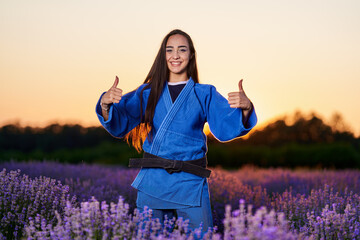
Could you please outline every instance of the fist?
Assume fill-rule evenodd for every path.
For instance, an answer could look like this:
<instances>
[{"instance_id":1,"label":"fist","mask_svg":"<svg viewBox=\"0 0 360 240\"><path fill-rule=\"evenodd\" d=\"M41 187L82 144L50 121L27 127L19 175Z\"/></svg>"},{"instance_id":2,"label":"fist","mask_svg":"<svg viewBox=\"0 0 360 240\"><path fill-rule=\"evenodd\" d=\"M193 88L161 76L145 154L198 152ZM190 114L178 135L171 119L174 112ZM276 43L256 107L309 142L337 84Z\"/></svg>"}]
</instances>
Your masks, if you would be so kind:
<instances>
[{"instance_id":1,"label":"fist","mask_svg":"<svg viewBox=\"0 0 360 240\"><path fill-rule=\"evenodd\" d=\"M119 87L118 89L117 86L119 82L119 78L116 76L114 83L110 89L104 94L101 100L101 103L109 105L113 103L119 103L122 97L122 91Z\"/></svg>"},{"instance_id":2,"label":"fist","mask_svg":"<svg viewBox=\"0 0 360 240\"><path fill-rule=\"evenodd\" d=\"M252 108L252 104L248 97L247 97L245 93L242 85L243 79L241 79L238 84L239 90L238 92L232 92L228 94L228 102L231 108L240 108L244 110L249 110Z\"/></svg>"}]
</instances>

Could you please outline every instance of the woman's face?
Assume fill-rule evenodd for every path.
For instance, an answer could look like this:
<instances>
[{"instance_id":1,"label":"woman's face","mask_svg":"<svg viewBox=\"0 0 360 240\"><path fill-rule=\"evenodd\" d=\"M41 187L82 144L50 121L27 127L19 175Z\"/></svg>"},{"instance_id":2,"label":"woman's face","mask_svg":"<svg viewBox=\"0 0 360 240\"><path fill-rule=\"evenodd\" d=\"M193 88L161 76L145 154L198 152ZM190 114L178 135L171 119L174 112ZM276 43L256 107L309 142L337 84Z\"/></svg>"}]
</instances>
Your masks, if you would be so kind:
<instances>
[{"instance_id":1,"label":"woman's face","mask_svg":"<svg viewBox=\"0 0 360 240\"><path fill-rule=\"evenodd\" d=\"M186 74L187 65L188 65L190 57L190 52L189 45L187 40L184 36L179 34L175 34L175 35L170 36L167 42L166 47L166 55L167 65L170 72L170 74Z\"/></svg>"}]
</instances>

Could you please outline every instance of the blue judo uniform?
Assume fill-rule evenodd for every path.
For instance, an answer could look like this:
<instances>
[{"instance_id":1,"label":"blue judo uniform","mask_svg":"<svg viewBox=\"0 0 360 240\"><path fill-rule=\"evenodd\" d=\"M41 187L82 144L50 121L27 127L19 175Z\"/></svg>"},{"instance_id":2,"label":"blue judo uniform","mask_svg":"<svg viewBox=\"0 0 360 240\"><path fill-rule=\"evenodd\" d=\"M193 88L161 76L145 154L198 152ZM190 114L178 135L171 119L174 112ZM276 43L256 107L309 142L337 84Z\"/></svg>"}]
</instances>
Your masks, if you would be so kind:
<instances>
[{"instance_id":1,"label":"blue judo uniform","mask_svg":"<svg viewBox=\"0 0 360 240\"><path fill-rule=\"evenodd\" d=\"M212 134L220 141L228 141L246 134L257 124L256 112L252 110L246 124L243 125L242 110L237 108L230 108L227 100L211 85L196 83L190 78L174 102L172 101L167 82L164 88L156 107L153 122L153 138L150 142L147 138L142 146L144 151L162 158L185 161L199 159L205 156L207 151L206 136L203 131L205 122L208 122ZM187 172L177 172L170 174L165 170L160 168L142 168L131 185L138 190L137 207L142 209L145 205L152 209L176 209L178 217L191 218L190 227L195 228L202 222L204 230L212 226L212 220L208 184L207 179ZM108 121L104 121L101 111L100 98L96 107L96 112L103 127L112 135L116 137L123 137L140 123L140 92L145 87L144 83L138 89L124 95L119 103L110 105ZM143 94L143 113L145 113L146 105L151 89L144 89ZM155 211L155 216L162 218L159 212Z\"/></svg>"}]
</instances>

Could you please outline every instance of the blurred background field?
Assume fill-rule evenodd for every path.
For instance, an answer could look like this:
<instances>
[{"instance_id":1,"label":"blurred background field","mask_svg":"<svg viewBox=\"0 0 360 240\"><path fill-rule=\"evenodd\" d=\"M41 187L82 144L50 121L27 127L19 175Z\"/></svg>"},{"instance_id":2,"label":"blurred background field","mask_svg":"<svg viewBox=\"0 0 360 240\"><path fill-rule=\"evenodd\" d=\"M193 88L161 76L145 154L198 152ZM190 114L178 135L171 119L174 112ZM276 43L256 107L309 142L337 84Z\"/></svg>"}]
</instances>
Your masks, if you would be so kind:
<instances>
[{"instance_id":1,"label":"blurred background field","mask_svg":"<svg viewBox=\"0 0 360 240\"><path fill-rule=\"evenodd\" d=\"M287 221L285 229L294 237L289 239L297 239L292 234L302 234L307 237L319 237L325 235L330 237L325 239L355 239L360 236L359 232L360 228L360 170L330 170L300 169L294 170L279 168L271 168L267 169L247 166L231 171L218 168L212 168L212 174L209 180L214 223L218 228L218 232L230 231L224 221L226 208L239 209L240 202L254 208L247 214L253 214L263 207L274 210L277 216L282 213ZM40 223L42 218L49 224L47 228L51 228L57 224L76 224L87 233L91 229L109 229L106 225L107 217L95 216L99 214L106 214L106 209L84 209L85 213L89 211L93 212L92 220L100 221L90 227L79 219L71 220L68 213L64 215L64 211L76 214L76 208L92 202L93 197L100 202L104 201L108 204L117 203L120 196L124 198L125 203L129 204L129 213L134 213L136 198L136 191L130 185L136 175L137 170L122 167L96 164L71 164L47 161L32 161L28 162L0 162L1 174L1 186L0 200L4 203L0 206L1 228L0 233L14 240L14 231L20 236L24 227L28 228L36 220L39 224L30 230L35 234L44 234L45 230ZM275 226L269 234L265 225L255 227L265 236L270 237L283 231L278 222L274 222ZM242 227L238 220L240 210L236 210L228 216L236 228ZM58 211L64 220L60 222L54 217L54 210ZM72 199L73 210L69 209L70 205L65 202L65 198ZM36 183L28 183L27 177L21 177L23 173L31 179L35 179ZM247 235L243 233L237 233L239 238ZM49 188L49 182L48 178L54 179ZM124 224L131 224L129 218ZM269 219L269 214L262 217ZM246 232L251 231L248 225Z\"/></svg>"},{"instance_id":2,"label":"blurred background field","mask_svg":"<svg viewBox=\"0 0 360 240\"><path fill-rule=\"evenodd\" d=\"M307 114L296 112L289 116L280 117L267 125L252 131L248 137L225 143L221 143L214 139L210 132L205 130L208 134L208 163L210 167L220 166L226 169L236 169L244 165L252 165L262 167L280 167L295 168L299 167L340 169L360 167L360 137L355 137L340 114L334 114L330 120L322 119L314 113ZM52 124L42 128L26 127L15 124L11 124L0 127L0 161L52 160L64 163L94 163L127 166L129 157L140 157L141 153L137 152L123 140L114 138L101 127L84 127L80 125L68 125Z\"/></svg>"},{"instance_id":3,"label":"blurred background field","mask_svg":"<svg viewBox=\"0 0 360 240\"><path fill-rule=\"evenodd\" d=\"M253 207L253 213L263 207L274 210L278 214L283 213L288 222L291 234L302 234L307 237L331 236L354 237L360 236L360 195L360 140L346 126L345 120L338 114L334 114L332 119L326 121L313 113L307 114L297 112L292 115L279 118L265 126L256 129L249 136L226 143L219 143L206 128L208 135L208 162L213 174L209 178L214 225L218 226L220 234L229 231L228 225L224 224L226 205L238 210L240 200ZM29 229L29 224L35 224L32 219L39 213L49 224L49 229L56 221L53 209L58 209L62 218L66 207L65 196L71 200L74 208L93 202L92 198L109 203L118 201L121 195L129 206L129 214L135 209L136 191L130 186L139 170L126 168L129 157L142 157L134 149L121 139L112 138L102 127L84 127L80 125L68 125L52 124L44 128L24 127L17 124L11 124L0 127L0 154L1 184L2 192L0 196L2 203L0 211L2 234L10 239L17 239L13 233L24 235L23 229ZM38 182L23 185L24 174ZM55 179L50 185L53 190L43 186L45 181L48 187L50 181L45 178ZM31 229L33 234L41 234L40 227ZM236 210L234 215L229 215L230 221L236 221ZM38 202L48 202L45 209ZM60 187L55 187L55 181L59 181ZM265 235L267 229L261 228ZM284 231L279 228L276 232ZM37 184L40 190L36 190Z\"/></svg>"}]
</instances>

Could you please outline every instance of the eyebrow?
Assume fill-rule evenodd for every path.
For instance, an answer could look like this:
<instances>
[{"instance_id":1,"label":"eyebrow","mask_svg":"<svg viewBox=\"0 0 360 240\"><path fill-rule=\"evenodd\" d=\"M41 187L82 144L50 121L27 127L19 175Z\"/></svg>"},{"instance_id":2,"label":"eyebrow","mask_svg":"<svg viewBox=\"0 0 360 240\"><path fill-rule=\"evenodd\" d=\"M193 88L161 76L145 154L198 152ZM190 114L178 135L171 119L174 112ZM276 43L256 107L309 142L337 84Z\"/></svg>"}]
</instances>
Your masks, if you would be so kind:
<instances>
[{"instance_id":1,"label":"eyebrow","mask_svg":"<svg viewBox=\"0 0 360 240\"><path fill-rule=\"evenodd\" d=\"M180 46L177 47L179 48L186 48L188 47L184 45L180 45ZM166 46L166 48L175 48L172 46Z\"/></svg>"}]
</instances>

